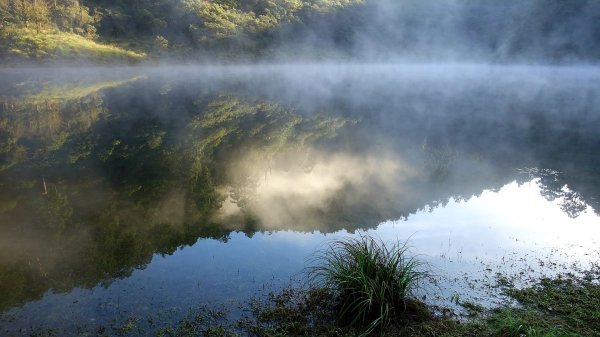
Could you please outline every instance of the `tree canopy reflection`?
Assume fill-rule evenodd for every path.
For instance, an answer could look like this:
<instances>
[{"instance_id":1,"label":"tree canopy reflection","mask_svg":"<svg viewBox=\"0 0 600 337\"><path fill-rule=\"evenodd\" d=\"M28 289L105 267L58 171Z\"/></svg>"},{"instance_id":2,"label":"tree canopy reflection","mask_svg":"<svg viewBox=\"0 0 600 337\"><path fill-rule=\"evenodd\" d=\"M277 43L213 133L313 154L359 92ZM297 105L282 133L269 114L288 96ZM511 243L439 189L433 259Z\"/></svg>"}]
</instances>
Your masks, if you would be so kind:
<instances>
[{"instance_id":1,"label":"tree canopy reflection","mask_svg":"<svg viewBox=\"0 0 600 337\"><path fill-rule=\"evenodd\" d=\"M564 106L557 113L569 112L558 121L555 112L541 111L529 99L511 98L511 105L502 104L507 98L494 96L493 89L475 94L467 90L444 96L437 87L428 90L410 83L391 86L384 81L366 89L355 82L343 84L324 95L318 90L300 95L275 95L264 78L247 80L174 78L154 75L127 75L74 81L37 81L13 76L1 84L0 117L0 310L41 297L49 288L60 293L78 287L108 286L115 278L127 277L136 268L143 268L155 254L170 254L181 246L194 244L201 237L226 241L232 231L254 232L286 229L327 232L373 228L385 220L406 218L418 211L444 206L449 200L466 200L487 190L496 190L513 181L526 182L536 178L547 200L561 199L561 208L574 218L589 206L598 212L600 184L596 150L600 144L594 122L581 122L575 106ZM555 102L554 93L542 94L535 101Z\"/></svg>"}]
</instances>

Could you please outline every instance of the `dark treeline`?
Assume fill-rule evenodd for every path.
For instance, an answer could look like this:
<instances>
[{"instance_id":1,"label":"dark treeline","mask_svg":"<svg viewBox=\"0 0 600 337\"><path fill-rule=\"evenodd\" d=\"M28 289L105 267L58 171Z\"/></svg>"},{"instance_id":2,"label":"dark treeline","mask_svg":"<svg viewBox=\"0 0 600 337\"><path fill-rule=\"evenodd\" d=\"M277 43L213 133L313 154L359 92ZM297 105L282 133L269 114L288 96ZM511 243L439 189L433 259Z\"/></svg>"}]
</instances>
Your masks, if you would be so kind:
<instances>
[{"instance_id":1,"label":"dark treeline","mask_svg":"<svg viewBox=\"0 0 600 337\"><path fill-rule=\"evenodd\" d=\"M3 32L3 56L18 54L40 58L46 56L32 53L31 49L49 48L33 35L54 31L74 33L91 40L115 45L149 55L154 59L215 60L248 58L253 59L293 59L351 58L383 60L397 59L416 60L455 60L505 62L596 62L600 56L600 3L592 0L559 1L555 0L502 1L480 0L459 1L409 0L283 0L277 1L257 0L247 1L225 0L137 0L129 1L98 0L0 0L0 22ZM64 48L60 45L46 54Z\"/></svg>"}]
</instances>

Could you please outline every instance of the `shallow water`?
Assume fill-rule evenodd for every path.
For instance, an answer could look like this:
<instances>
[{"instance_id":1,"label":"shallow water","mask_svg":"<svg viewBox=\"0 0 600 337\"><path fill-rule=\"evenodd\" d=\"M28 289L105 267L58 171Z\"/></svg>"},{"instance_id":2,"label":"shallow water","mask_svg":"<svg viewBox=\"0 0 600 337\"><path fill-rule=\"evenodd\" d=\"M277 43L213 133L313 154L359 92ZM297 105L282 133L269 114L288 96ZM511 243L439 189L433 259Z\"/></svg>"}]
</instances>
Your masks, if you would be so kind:
<instances>
[{"instance_id":1,"label":"shallow water","mask_svg":"<svg viewBox=\"0 0 600 337\"><path fill-rule=\"evenodd\" d=\"M434 275L417 293L432 304L453 305L456 301L473 300L492 307L504 300L498 288L498 272L519 286L542 275L579 271L598 261L600 168L600 69L571 67L519 67L445 64L431 65L310 65L52 70L36 69L3 70L0 79L0 302L2 331L14 335L48 327L76 331L76 324L92 329L119 323L125 317L152 318L155 326L179 320L190 309L205 304L229 308L235 315L249 297L303 281L303 271L313 253L331 240L366 231L387 241L407 240Z\"/></svg>"}]
</instances>

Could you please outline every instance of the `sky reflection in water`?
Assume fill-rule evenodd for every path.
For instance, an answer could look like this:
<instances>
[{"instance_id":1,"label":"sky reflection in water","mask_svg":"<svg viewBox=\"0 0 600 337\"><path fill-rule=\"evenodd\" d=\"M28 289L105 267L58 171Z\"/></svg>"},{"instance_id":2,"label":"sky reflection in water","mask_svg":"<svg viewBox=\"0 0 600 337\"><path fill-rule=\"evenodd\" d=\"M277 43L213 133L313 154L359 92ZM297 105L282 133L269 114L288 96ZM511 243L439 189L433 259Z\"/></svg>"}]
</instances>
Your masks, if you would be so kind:
<instances>
[{"instance_id":1,"label":"sky reflection in water","mask_svg":"<svg viewBox=\"0 0 600 337\"><path fill-rule=\"evenodd\" d=\"M404 220L386 222L367 232L387 241L404 240L408 238L413 251L428 263L436 282L425 285L420 291L430 302L448 304L451 296L458 294L461 300L477 300L490 305L501 302L497 289L488 288L496 284L496 271L514 279L516 284L523 284L538 277L587 267L598 259L597 240L600 229L600 219L590 207L577 218L569 218L560 208L560 200L548 201L541 196L538 185L534 180L520 185L513 182L496 192L487 191L466 201L450 201L446 206L432 211L421 211ZM98 287L89 290L77 289L65 294L48 293L40 300L28 303L21 308L9 310L4 316L48 326L64 326L64 314L76 321L94 324L123 315L130 315L154 317L167 316L167 321L185 315L188 309L206 304L222 306L236 312L245 299L302 280L303 270L313 253L331 240L356 234L340 231L328 234L318 232L306 233L289 231L255 233L251 238L242 233L232 233L227 243L211 239L201 239L193 245L166 256L156 255L144 269L133 272L130 277L114 281L108 288ZM15 323L6 323L8 328Z\"/></svg>"}]
</instances>

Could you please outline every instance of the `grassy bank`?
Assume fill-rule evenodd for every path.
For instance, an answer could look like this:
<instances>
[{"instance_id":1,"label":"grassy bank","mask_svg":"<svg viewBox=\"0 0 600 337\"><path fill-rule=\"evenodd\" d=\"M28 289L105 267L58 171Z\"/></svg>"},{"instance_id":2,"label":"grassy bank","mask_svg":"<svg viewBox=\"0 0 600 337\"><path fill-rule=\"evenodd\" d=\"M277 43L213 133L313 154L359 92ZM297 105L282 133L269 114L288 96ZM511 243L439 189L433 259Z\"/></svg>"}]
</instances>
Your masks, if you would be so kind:
<instances>
[{"instance_id":1,"label":"grassy bank","mask_svg":"<svg viewBox=\"0 0 600 337\"><path fill-rule=\"evenodd\" d=\"M97 63L111 63L118 62L135 63L145 59L145 54L127 50L114 46L101 44L76 34L52 30L38 30L30 28L7 27L0 32L0 57L5 63L30 62L47 62L70 61Z\"/></svg>"}]
</instances>

